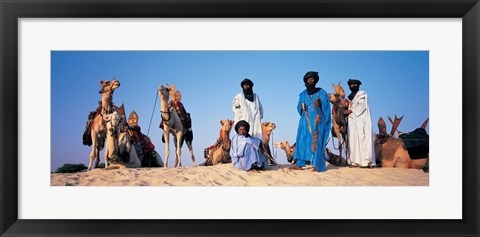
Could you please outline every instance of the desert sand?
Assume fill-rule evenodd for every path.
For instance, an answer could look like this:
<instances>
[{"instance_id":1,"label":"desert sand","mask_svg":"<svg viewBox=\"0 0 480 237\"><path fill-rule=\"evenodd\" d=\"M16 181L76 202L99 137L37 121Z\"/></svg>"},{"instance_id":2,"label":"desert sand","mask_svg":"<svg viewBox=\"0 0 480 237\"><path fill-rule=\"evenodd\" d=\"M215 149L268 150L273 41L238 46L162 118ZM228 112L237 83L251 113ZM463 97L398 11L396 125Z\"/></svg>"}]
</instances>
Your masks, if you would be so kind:
<instances>
[{"instance_id":1,"label":"desert sand","mask_svg":"<svg viewBox=\"0 0 480 237\"><path fill-rule=\"evenodd\" d=\"M359 168L339 167L328 165L326 172L313 172L309 169L301 170L289 170L287 165L271 166L269 170L258 172L247 172L235 169L229 164L221 164L221 165L205 167L206 166L171 168L153 168L119 169L114 170L96 169L89 172L82 172L66 174L51 174L51 186L58 186L429 186L429 174L417 169L373 168Z\"/></svg>"}]
</instances>

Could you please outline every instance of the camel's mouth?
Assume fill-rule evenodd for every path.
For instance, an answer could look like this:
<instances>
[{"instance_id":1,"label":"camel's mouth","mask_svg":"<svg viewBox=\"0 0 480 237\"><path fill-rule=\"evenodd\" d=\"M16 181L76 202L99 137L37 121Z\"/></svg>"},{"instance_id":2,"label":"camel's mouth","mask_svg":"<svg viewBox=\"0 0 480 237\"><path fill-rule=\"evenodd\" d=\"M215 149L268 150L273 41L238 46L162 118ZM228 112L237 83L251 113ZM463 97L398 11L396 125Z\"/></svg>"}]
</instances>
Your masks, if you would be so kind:
<instances>
[{"instance_id":1,"label":"camel's mouth","mask_svg":"<svg viewBox=\"0 0 480 237\"><path fill-rule=\"evenodd\" d=\"M110 83L112 84L112 88L113 90L119 87L120 87L121 84L120 83L118 80L114 80Z\"/></svg>"}]
</instances>

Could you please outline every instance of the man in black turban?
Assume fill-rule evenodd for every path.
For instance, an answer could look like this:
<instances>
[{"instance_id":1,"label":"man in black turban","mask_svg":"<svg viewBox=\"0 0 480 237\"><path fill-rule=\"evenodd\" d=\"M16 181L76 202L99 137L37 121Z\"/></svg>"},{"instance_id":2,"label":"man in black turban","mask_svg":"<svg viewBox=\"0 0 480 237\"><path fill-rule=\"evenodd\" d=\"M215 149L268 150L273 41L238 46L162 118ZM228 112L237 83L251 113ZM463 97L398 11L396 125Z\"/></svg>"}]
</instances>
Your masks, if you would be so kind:
<instances>
[{"instance_id":1,"label":"man in black turban","mask_svg":"<svg viewBox=\"0 0 480 237\"><path fill-rule=\"evenodd\" d=\"M313 71L309 71L304 75L303 80L305 84L307 91L308 95L312 95L319 91L322 88L317 88L316 86L317 82L318 84L319 78L318 72Z\"/></svg>"},{"instance_id":2,"label":"man in black turban","mask_svg":"<svg viewBox=\"0 0 480 237\"><path fill-rule=\"evenodd\" d=\"M251 136L262 139L261 119L263 119L263 107L257 94L253 93L253 89L254 83L250 79L246 78L240 82L240 84L243 91L237 94L234 98L232 104L232 108L235 115L235 123L241 120L245 120L250 126L250 132Z\"/></svg>"},{"instance_id":3,"label":"man in black turban","mask_svg":"<svg viewBox=\"0 0 480 237\"><path fill-rule=\"evenodd\" d=\"M235 126L235 130L237 134L247 136L245 137L250 137L249 133L250 125L244 120L242 120L238 122L237 123ZM241 127L243 127L244 128L240 130Z\"/></svg>"},{"instance_id":4,"label":"man in black turban","mask_svg":"<svg viewBox=\"0 0 480 237\"><path fill-rule=\"evenodd\" d=\"M358 91L359 91L361 83L362 82L356 79L349 79L347 83L352 93L348 96L348 97L350 101L353 100L353 99Z\"/></svg>"},{"instance_id":5,"label":"man in black turban","mask_svg":"<svg viewBox=\"0 0 480 237\"><path fill-rule=\"evenodd\" d=\"M250 79L246 78L241 82L241 87L242 87L245 98L246 99L252 102L253 102L253 88L254 84Z\"/></svg>"},{"instance_id":6,"label":"man in black turban","mask_svg":"<svg viewBox=\"0 0 480 237\"><path fill-rule=\"evenodd\" d=\"M325 152L327 141L330 133L331 123L331 112L329 99L326 91L315 86L319 80L318 72L310 71L304 75L303 79L306 89L300 93L298 102L297 111L300 115L300 119L297 131L296 140L296 145L293 158L295 161L295 165L290 168L296 170L300 170L305 166L309 164L315 167L316 171L322 172L326 171Z\"/></svg>"},{"instance_id":7,"label":"man in black turban","mask_svg":"<svg viewBox=\"0 0 480 237\"><path fill-rule=\"evenodd\" d=\"M347 83L352 93L348 97L351 101L348 110L345 110L344 114L348 115L348 141L350 157L347 161L348 165L362 167L371 167L376 165L373 153L373 138L371 116L368 99L368 96L366 92L360 89L361 81L354 79L349 79Z\"/></svg>"},{"instance_id":8,"label":"man in black turban","mask_svg":"<svg viewBox=\"0 0 480 237\"><path fill-rule=\"evenodd\" d=\"M231 144L230 155L232 160L232 164L235 168L247 171L254 170L263 170L267 169L268 165L267 160L262 150L262 142L259 138L251 137L248 133L251 126L245 120L241 120L237 122L234 128L237 134L234 135L231 140Z\"/></svg>"}]
</instances>

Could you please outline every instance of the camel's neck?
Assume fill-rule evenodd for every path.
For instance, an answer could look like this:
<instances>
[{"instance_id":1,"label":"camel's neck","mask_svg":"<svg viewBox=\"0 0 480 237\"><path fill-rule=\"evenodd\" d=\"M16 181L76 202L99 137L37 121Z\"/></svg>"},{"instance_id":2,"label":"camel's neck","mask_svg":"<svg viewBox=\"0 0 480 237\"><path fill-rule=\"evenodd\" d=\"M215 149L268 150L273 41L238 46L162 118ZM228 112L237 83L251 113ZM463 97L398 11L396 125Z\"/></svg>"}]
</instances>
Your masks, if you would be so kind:
<instances>
[{"instance_id":1,"label":"camel's neck","mask_svg":"<svg viewBox=\"0 0 480 237\"><path fill-rule=\"evenodd\" d=\"M288 144L290 143L285 143L286 148L285 149L288 153L292 153L292 150L290 145Z\"/></svg>"},{"instance_id":2,"label":"camel's neck","mask_svg":"<svg viewBox=\"0 0 480 237\"><path fill-rule=\"evenodd\" d=\"M223 136L222 138L224 142L224 148L228 149L229 150L231 145L231 141L229 136L230 130L225 130L224 132L223 130L222 136Z\"/></svg>"},{"instance_id":3,"label":"camel's neck","mask_svg":"<svg viewBox=\"0 0 480 237\"><path fill-rule=\"evenodd\" d=\"M107 112L111 111L111 106L112 96L111 92L104 92L106 93L102 93L102 113L109 113Z\"/></svg>"},{"instance_id":4,"label":"camel's neck","mask_svg":"<svg viewBox=\"0 0 480 237\"><path fill-rule=\"evenodd\" d=\"M167 112L168 102L169 97L167 96L162 96L164 95L160 96L161 100L161 111L166 112Z\"/></svg>"},{"instance_id":5,"label":"camel's neck","mask_svg":"<svg viewBox=\"0 0 480 237\"><path fill-rule=\"evenodd\" d=\"M221 138L224 140L230 140L229 134L230 132L230 130L224 130L222 129L220 133Z\"/></svg>"},{"instance_id":6,"label":"camel's neck","mask_svg":"<svg viewBox=\"0 0 480 237\"><path fill-rule=\"evenodd\" d=\"M266 144L268 144L270 139L271 134L271 130L269 131L263 130L263 142Z\"/></svg>"}]
</instances>

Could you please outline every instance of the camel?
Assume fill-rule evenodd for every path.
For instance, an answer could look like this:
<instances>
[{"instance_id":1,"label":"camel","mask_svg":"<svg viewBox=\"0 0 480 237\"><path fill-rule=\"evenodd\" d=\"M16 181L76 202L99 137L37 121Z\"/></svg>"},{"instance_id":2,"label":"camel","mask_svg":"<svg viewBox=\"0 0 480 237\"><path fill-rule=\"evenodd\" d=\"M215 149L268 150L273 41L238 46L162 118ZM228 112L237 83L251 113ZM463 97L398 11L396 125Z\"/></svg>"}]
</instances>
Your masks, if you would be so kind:
<instances>
[{"instance_id":1,"label":"camel","mask_svg":"<svg viewBox=\"0 0 480 237\"><path fill-rule=\"evenodd\" d=\"M428 159L428 154L426 158L411 159L408 151L404 147L404 140L393 136L403 116L400 119L395 116L395 120L393 121L389 118L393 125L392 130L390 134L386 134L386 125L383 119L380 117L378 124L380 133L375 136L374 146L377 162L381 162L381 167L394 168L404 168L425 169ZM422 124L421 129L425 130L428 123L428 117L427 120Z\"/></svg>"},{"instance_id":2,"label":"camel","mask_svg":"<svg viewBox=\"0 0 480 237\"><path fill-rule=\"evenodd\" d=\"M102 117L106 123L107 132L106 135L106 149L104 154L105 168L108 168L111 163L116 163L119 161L118 144L119 127L121 118L115 110L113 113L107 114Z\"/></svg>"},{"instance_id":3,"label":"camel","mask_svg":"<svg viewBox=\"0 0 480 237\"><path fill-rule=\"evenodd\" d=\"M293 156L294 154L295 144L291 146L289 145L288 141L280 141L282 142L277 142L275 143L275 147L280 149L284 150L287 158L287 161L292 164L294 164Z\"/></svg>"},{"instance_id":4,"label":"camel","mask_svg":"<svg viewBox=\"0 0 480 237\"><path fill-rule=\"evenodd\" d=\"M275 160L273 158L269 145L269 143L272 131L276 128L276 127L275 123L271 122L264 122L260 125L262 126L263 143L263 147L265 152L268 156L266 157L268 158L267 160L270 165L272 164L276 164Z\"/></svg>"},{"instance_id":5,"label":"camel","mask_svg":"<svg viewBox=\"0 0 480 237\"><path fill-rule=\"evenodd\" d=\"M137 168L141 167L141 161L138 156L133 144L130 143L130 139L129 135L127 131L124 131L119 134L118 139L118 155L119 153L122 158L124 154L128 154L128 161L125 165L126 167L131 168ZM160 163L161 161L159 154L157 157L159 157L156 159L160 159Z\"/></svg>"},{"instance_id":6,"label":"camel","mask_svg":"<svg viewBox=\"0 0 480 237\"><path fill-rule=\"evenodd\" d=\"M220 120L221 127L220 134L219 138L216 140L215 144L210 147L206 148L204 152L206 161L200 165L207 166L216 165L222 163L231 163L230 151L231 145L230 133L234 121L226 119L227 120Z\"/></svg>"},{"instance_id":7,"label":"camel","mask_svg":"<svg viewBox=\"0 0 480 237\"><path fill-rule=\"evenodd\" d=\"M332 137L337 138L339 154L341 158L343 149L343 145L345 145L345 156L348 157L348 138L347 131L348 121L348 117L344 115L344 111L348 108L347 100L345 98L345 94L344 89L340 85L339 81L338 85L332 84L334 88L335 94L328 94L330 102L332 103L333 110L332 115Z\"/></svg>"},{"instance_id":8,"label":"camel","mask_svg":"<svg viewBox=\"0 0 480 237\"><path fill-rule=\"evenodd\" d=\"M159 85L158 91L160 95L161 103L161 116L163 123L163 135L165 142L166 149L165 150L165 164L164 168L168 166L169 152L169 134L171 133L173 137L174 144L176 148L176 158L174 167L182 166L181 163L181 148L183 144L183 136L187 133L186 129L184 129L180 119L176 111L173 107L168 108L169 97L171 92L172 94L175 90L175 86L170 86L164 87L163 85ZM190 155L194 166L196 166L195 158L193 154L192 142L185 139L185 143L186 143L190 152Z\"/></svg>"},{"instance_id":9,"label":"camel","mask_svg":"<svg viewBox=\"0 0 480 237\"><path fill-rule=\"evenodd\" d=\"M102 95L101 106L101 110L99 111L99 115L94 117L92 122L90 126L91 140L92 151L91 151L89 159L90 159L87 171L91 170L94 159L95 161L95 166L98 166L99 162L99 154L102 148L103 149L106 136L106 122L103 117L105 114L112 113L115 107L112 102L113 92L120 86L120 82L115 79L111 81L104 81L100 80L101 90L98 92Z\"/></svg>"}]
</instances>

